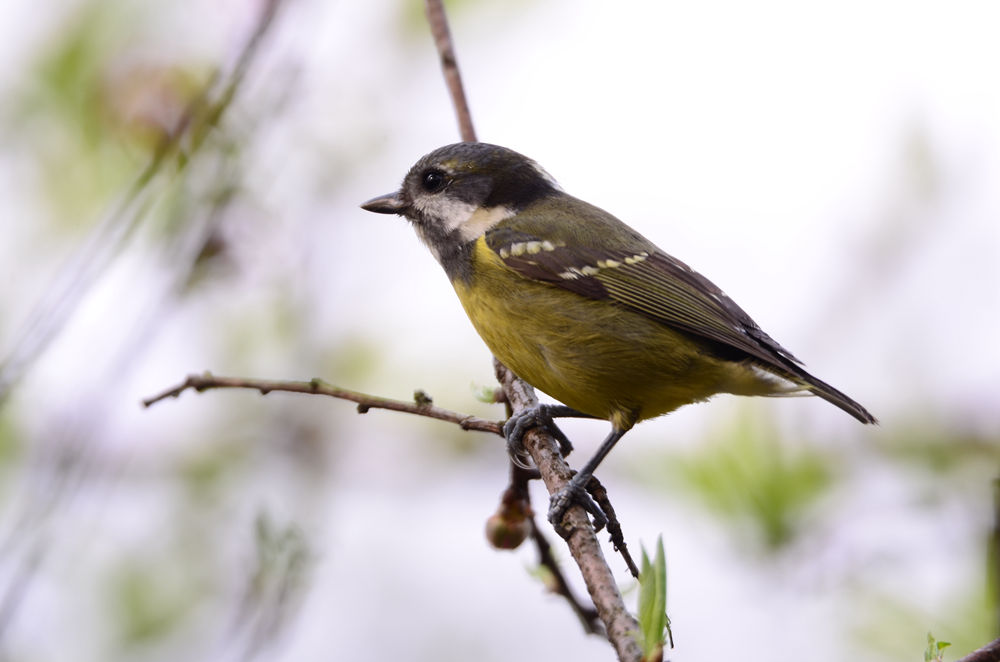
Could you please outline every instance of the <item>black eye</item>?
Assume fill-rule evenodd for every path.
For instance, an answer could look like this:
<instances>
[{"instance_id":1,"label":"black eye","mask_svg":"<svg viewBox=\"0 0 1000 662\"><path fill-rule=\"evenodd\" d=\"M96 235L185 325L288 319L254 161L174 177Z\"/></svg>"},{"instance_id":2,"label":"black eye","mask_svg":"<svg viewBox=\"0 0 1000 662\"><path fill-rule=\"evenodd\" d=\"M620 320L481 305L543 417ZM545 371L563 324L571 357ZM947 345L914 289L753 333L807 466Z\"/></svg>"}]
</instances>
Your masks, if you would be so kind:
<instances>
[{"instance_id":1,"label":"black eye","mask_svg":"<svg viewBox=\"0 0 1000 662\"><path fill-rule=\"evenodd\" d=\"M435 193L439 191L444 187L446 179L444 173L439 170L433 169L425 172L422 177L421 184L424 190L430 193Z\"/></svg>"}]
</instances>

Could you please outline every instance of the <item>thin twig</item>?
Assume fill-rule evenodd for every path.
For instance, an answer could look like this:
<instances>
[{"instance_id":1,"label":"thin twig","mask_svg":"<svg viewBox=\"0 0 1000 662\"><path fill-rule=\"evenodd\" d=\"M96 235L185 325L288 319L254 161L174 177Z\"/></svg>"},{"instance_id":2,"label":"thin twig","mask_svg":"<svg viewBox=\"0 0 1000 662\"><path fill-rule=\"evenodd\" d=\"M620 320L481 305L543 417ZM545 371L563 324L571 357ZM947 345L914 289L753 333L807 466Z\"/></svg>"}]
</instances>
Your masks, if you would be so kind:
<instances>
[{"instance_id":1,"label":"thin twig","mask_svg":"<svg viewBox=\"0 0 1000 662\"><path fill-rule=\"evenodd\" d=\"M533 517L530 518L531 536L539 556L539 565L546 568L551 574L553 584L552 591L565 599L580 622L585 631L589 634L600 634L606 636L606 632L600 619L597 610L592 607L584 606L572 591L552 551L550 543L538 527Z\"/></svg>"},{"instance_id":2,"label":"thin twig","mask_svg":"<svg viewBox=\"0 0 1000 662\"><path fill-rule=\"evenodd\" d=\"M610 500L606 489L596 477L592 476L587 486L588 491L595 500L608 519L606 527L615 550L619 552L626 564L630 573L634 578L639 579L639 570L627 548L622 529Z\"/></svg>"},{"instance_id":3,"label":"thin twig","mask_svg":"<svg viewBox=\"0 0 1000 662\"><path fill-rule=\"evenodd\" d=\"M323 395L357 403L359 413L365 413L370 409L382 409L404 412L454 423L466 430L490 432L502 436L502 422L491 421L434 406L426 395L418 392L415 403L370 395L333 386L319 379L307 381L264 380L233 377L221 377L206 373L199 375L190 375L180 384L142 401L143 406L148 407L167 398L176 398L186 390L204 391L224 388L257 390L262 396L274 391Z\"/></svg>"},{"instance_id":4,"label":"thin twig","mask_svg":"<svg viewBox=\"0 0 1000 662\"><path fill-rule=\"evenodd\" d=\"M477 140L455 53L446 13L441 0L426 0L425 7L429 24L439 54L442 70L457 118L461 139L466 142L473 142Z\"/></svg>"}]
</instances>

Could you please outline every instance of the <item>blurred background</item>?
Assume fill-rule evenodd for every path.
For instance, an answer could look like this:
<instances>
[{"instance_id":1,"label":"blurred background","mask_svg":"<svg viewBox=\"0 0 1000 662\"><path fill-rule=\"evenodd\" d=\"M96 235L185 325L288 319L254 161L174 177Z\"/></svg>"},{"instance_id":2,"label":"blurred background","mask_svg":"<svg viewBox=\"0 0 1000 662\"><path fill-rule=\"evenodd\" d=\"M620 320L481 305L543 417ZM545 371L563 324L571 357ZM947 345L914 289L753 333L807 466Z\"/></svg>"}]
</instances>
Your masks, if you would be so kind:
<instances>
[{"instance_id":1,"label":"blurred background","mask_svg":"<svg viewBox=\"0 0 1000 662\"><path fill-rule=\"evenodd\" d=\"M422 388L444 407L499 420L503 410L476 397L493 383L490 355L472 330L439 267L402 220L364 213L358 203L394 189L416 158L458 137L420 1L285 0L270 19L261 1L6 0L0 11L0 661L613 659L606 641L584 635L569 608L535 576L535 551L494 552L482 534L508 478L503 442L450 425L316 397L214 391L142 408L139 402L198 372L280 379L322 378L344 387L404 400ZM997 636L995 498L1000 452L1000 163L999 10L993 2L643 2L466 0L447 4L479 137L536 158L570 192L611 211L716 282L815 373L866 405L883 424L865 428L819 399L713 401L637 427L600 468L632 547L665 537L676 660L920 660L929 634L953 644L945 659L955 659ZM578 466L607 433L603 422L567 422ZM633 586L620 559L611 556L624 590Z\"/></svg>"}]
</instances>

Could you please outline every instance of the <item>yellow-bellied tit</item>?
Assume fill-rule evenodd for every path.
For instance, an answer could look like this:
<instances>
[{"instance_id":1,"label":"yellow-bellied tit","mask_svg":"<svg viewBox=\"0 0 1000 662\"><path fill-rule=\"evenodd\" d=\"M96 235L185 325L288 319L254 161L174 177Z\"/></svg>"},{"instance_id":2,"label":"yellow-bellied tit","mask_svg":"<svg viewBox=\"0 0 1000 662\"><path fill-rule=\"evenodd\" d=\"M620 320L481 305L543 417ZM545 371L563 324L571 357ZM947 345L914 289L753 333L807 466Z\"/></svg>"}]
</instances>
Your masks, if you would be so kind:
<instances>
[{"instance_id":1,"label":"yellow-bellied tit","mask_svg":"<svg viewBox=\"0 0 1000 662\"><path fill-rule=\"evenodd\" d=\"M405 216L443 267L473 325L495 356L523 380L566 405L543 405L519 414L504 425L509 445L516 457L524 432L534 425L551 425L553 416L583 416L609 420L613 428L597 452L550 503L549 518L557 527L572 500L585 505L599 529L605 517L584 489L597 466L633 424L722 393L769 396L811 393L839 407L863 423L877 422L862 405L805 371L800 362L774 340L713 283L663 251L613 215L563 192L553 178L531 159L501 146L472 142L447 145L424 156L408 172L399 191L367 201L361 206L368 211Z\"/></svg>"}]
</instances>

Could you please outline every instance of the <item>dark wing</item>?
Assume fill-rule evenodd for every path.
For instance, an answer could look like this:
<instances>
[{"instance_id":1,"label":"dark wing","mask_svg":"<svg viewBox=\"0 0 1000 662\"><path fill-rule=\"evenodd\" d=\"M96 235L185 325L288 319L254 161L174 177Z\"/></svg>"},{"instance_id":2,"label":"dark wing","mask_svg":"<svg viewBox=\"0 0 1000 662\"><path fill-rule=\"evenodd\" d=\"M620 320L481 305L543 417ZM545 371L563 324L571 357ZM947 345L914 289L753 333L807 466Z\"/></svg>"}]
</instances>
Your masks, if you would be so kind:
<instances>
[{"instance_id":1,"label":"dark wing","mask_svg":"<svg viewBox=\"0 0 1000 662\"><path fill-rule=\"evenodd\" d=\"M517 227L519 224L495 228L486 233L486 243L509 268L530 279L549 283L589 298L609 300L664 324L722 345L733 358L754 358L783 372L799 373L796 358L772 339L734 302L709 280L641 238L630 246L600 247L576 242L562 233L555 240L548 240Z\"/></svg>"}]
</instances>

